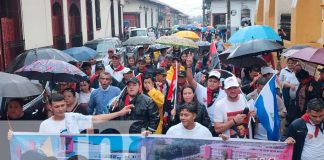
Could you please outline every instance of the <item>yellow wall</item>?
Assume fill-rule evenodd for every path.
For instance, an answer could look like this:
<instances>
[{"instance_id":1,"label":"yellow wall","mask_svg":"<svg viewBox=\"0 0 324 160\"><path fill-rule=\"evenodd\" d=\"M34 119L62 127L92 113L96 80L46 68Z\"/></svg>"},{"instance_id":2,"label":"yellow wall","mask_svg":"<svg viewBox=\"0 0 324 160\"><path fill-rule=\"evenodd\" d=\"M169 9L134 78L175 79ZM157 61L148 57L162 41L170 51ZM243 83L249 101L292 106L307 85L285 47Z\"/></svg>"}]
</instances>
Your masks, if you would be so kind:
<instances>
[{"instance_id":1,"label":"yellow wall","mask_svg":"<svg viewBox=\"0 0 324 160\"><path fill-rule=\"evenodd\" d=\"M275 0L265 0L264 3L265 4L264 7L264 15L263 24L266 25L270 26L274 28L275 28Z\"/></svg>"},{"instance_id":2,"label":"yellow wall","mask_svg":"<svg viewBox=\"0 0 324 160\"><path fill-rule=\"evenodd\" d=\"M322 10L320 4L321 4L321 0L297 0L296 5L292 6L291 19L291 39L292 43L317 43L321 36L321 28Z\"/></svg>"},{"instance_id":3,"label":"yellow wall","mask_svg":"<svg viewBox=\"0 0 324 160\"><path fill-rule=\"evenodd\" d=\"M257 5L255 16L255 24L257 25L261 25L263 24L264 14L264 0L257 0Z\"/></svg>"},{"instance_id":4,"label":"yellow wall","mask_svg":"<svg viewBox=\"0 0 324 160\"><path fill-rule=\"evenodd\" d=\"M322 24L321 27L322 25L321 30L322 28L321 33L321 42L319 42L323 45L321 46L324 47L324 0L322 0L322 6L321 4L322 10L321 8L322 13L322 17L321 22L322 20Z\"/></svg>"}]
</instances>

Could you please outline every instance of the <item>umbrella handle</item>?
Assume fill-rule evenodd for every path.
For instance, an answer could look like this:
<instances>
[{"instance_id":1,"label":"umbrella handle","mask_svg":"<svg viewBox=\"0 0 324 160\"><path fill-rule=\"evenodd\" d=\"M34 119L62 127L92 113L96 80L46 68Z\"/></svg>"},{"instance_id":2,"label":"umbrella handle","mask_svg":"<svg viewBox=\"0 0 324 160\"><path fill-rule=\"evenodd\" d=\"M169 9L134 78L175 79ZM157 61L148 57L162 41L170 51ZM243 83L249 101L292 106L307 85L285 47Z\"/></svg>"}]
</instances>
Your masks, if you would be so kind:
<instances>
[{"instance_id":1,"label":"umbrella handle","mask_svg":"<svg viewBox=\"0 0 324 160\"><path fill-rule=\"evenodd\" d=\"M8 114L7 112L7 120L9 129L13 131L13 128L9 119Z\"/></svg>"}]
</instances>

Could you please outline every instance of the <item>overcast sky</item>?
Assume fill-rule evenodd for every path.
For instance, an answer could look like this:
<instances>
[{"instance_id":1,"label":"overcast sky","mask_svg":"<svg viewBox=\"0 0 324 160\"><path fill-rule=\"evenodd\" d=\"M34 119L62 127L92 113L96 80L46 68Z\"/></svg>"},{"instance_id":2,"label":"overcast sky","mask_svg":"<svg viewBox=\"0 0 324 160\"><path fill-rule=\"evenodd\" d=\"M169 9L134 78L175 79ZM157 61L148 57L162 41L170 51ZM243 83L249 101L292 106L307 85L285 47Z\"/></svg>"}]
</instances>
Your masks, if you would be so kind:
<instances>
[{"instance_id":1,"label":"overcast sky","mask_svg":"<svg viewBox=\"0 0 324 160\"><path fill-rule=\"evenodd\" d=\"M198 16L202 15L202 0L158 0L169 5L173 7L190 16Z\"/></svg>"}]
</instances>

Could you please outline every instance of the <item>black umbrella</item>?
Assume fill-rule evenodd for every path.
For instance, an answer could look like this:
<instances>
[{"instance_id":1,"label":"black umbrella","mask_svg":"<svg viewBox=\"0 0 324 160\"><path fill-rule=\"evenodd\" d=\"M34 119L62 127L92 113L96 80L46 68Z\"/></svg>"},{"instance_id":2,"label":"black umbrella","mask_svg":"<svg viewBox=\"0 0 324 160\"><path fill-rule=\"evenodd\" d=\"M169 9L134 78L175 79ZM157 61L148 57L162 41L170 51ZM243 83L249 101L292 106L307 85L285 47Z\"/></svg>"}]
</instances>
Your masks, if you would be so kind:
<instances>
[{"instance_id":1,"label":"black umbrella","mask_svg":"<svg viewBox=\"0 0 324 160\"><path fill-rule=\"evenodd\" d=\"M266 40L250 40L250 41L240 44L228 57L227 59L235 58L248 57L255 56L267 53L272 52L278 51L284 49L284 47L278 43L274 41Z\"/></svg>"},{"instance_id":2,"label":"black umbrella","mask_svg":"<svg viewBox=\"0 0 324 160\"><path fill-rule=\"evenodd\" d=\"M238 58L230 59L223 61L224 63L231 64L238 68L249 67L255 65L257 65L261 67L267 66L267 64L262 58L256 57L241 57L243 58Z\"/></svg>"},{"instance_id":3,"label":"black umbrella","mask_svg":"<svg viewBox=\"0 0 324 160\"><path fill-rule=\"evenodd\" d=\"M219 54L219 58L221 62L226 61L227 58L230 54L231 53L239 46L232 46L230 47L224 51Z\"/></svg>"},{"instance_id":4,"label":"black umbrella","mask_svg":"<svg viewBox=\"0 0 324 160\"><path fill-rule=\"evenodd\" d=\"M59 50L51 48L36 48L38 49L34 49L28 50L17 56L11 64L7 67L6 72L11 73L13 73L20 68L26 65L32 64L34 62L38 60L45 59L52 59L59 60L67 62L72 61L77 61L77 60L63 52Z\"/></svg>"}]
</instances>

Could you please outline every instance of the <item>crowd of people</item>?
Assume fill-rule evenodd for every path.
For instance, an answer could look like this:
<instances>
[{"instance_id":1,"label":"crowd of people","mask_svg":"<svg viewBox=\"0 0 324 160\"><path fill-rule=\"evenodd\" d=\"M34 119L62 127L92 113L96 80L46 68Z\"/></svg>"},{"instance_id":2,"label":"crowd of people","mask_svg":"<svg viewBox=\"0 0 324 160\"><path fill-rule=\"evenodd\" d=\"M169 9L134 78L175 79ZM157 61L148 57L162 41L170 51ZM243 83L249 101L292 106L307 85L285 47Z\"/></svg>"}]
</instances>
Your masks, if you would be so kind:
<instances>
[{"instance_id":1,"label":"crowd of people","mask_svg":"<svg viewBox=\"0 0 324 160\"><path fill-rule=\"evenodd\" d=\"M24 120L37 119L44 120L40 126L39 133L63 133L72 134L79 133L83 130L92 127L92 123L110 120L136 121L129 128L129 133L158 134L165 134L171 136L204 137L215 137L220 136L224 139L233 138L250 138L262 140L268 140L266 130L258 121L256 111L248 101L256 99L271 77L276 76L276 81L278 112L281 122L280 132L282 141L295 144L294 159L305 159L323 157L324 137L323 130L324 108L324 69L319 69L320 75L317 80L311 75L294 59L287 59L287 67L277 71L271 65L262 68L256 65L244 68L244 73L237 72L237 67L221 63L221 67L234 74L222 80L222 71L209 68L209 53L174 47L158 51L152 50L148 44L137 48L135 53L126 55L125 62L113 48L109 49L106 58L103 62L97 62L93 60L83 63L80 67L89 78L79 83L59 82L50 96L44 96L43 101L45 106L41 114L33 115L22 110L23 103L21 99L12 99L7 104L6 113L1 119L18 120ZM223 45L216 43L220 52L225 49Z\"/></svg>"}]
</instances>

